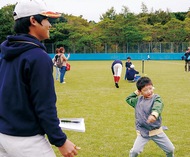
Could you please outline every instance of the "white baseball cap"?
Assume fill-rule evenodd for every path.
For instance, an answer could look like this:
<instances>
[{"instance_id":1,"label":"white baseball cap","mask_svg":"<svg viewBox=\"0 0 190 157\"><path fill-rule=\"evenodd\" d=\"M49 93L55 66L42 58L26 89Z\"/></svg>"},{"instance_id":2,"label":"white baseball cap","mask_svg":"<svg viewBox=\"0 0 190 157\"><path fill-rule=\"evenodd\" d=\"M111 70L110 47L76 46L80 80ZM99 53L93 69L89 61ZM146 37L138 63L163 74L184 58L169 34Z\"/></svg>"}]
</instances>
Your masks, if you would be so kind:
<instances>
[{"instance_id":1,"label":"white baseball cap","mask_svg":"<svg viewBox=\"0 0 190 157\"><path fill-rule=\"evenodd\" d=\"M53 12L49 10L48 9L44 0L20 0L16 5L14 11L14 20L20 19L21 18L30 16L39 14L45 16L52 18L57 18L61 16L61 14L56 12Z\"/></svg>"},{"instance_id":2,"label":"white baseball cap","mask_svg":"<svg viewBox=\"0 0 190 157\"><path fill-rule=\"evenodd\" d=\"M135 66L133 64L129 67L131 68L135 68Z\"/></svg>"}]
</instances>

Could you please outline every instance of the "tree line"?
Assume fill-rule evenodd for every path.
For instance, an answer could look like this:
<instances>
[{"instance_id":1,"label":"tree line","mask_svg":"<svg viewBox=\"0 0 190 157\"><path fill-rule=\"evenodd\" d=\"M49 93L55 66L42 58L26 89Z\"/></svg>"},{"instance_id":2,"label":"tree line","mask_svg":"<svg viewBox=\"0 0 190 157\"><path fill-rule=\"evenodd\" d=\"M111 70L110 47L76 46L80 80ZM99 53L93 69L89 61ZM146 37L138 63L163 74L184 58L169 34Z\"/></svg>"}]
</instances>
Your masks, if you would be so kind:
<instances>
[{"instance_id":1,"label":"tree line","mask_svg":"<svg viewBox=\"0 0 190 157\"><path fill-rule=\"evenodd\" d=\"M116 13L116 12L113 6L100 16L100 22L88 21L81 16L74 16L71 14L64 14L63 12L61 18L57 19L50 19L51 24L52 22L52 27L50 35L50 39L44 41L45 44L52 43L56 47L64 46L67 51L75 53L88 52L96 53L97 52L105 52L105 47L111 51L115 51L116 48L118 52L126 52L127 45L132 45L138 43L147 43L168 42L172 42L177 46L183 42L190 42L190 11L184 12L170 12L169 9L165 11L161 10L162 9L148 11L147 7L143 2L141 5L141 12L137 14L130 12L128 7L123 6L120 13ZM1 25L0 30L0 42L4 41L8 35L14 34L13 27L14 23L13 16L12 17L14 5L7 5L0 9L0 21Z\"/></svg>"}]
</instances>

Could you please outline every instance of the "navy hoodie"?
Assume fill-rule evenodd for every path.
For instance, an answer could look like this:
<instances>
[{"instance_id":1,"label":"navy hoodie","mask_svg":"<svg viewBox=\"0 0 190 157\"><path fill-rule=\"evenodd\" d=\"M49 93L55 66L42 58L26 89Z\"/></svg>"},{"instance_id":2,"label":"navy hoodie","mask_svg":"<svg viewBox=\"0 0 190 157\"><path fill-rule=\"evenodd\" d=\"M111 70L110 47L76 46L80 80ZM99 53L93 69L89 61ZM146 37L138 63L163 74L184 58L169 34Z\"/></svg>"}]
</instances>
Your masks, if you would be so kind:
<instances>
[{"instance_id":1,"label":"navy hoodie","mask_svg":"<svg viewBox=\"0 0 190 157\"><path fill-rule=\"evenodd\" d=\"M22 34L24 35L8 36L6 41L1 44L1 51L2 59L0 59L0 132L4 134L15 136L33 136L39 134L43 135L47 134L50 143L58 147L62 146L65 142L67 137L62 131L59 125L59 120L57 116L56 103L56 97L54 85L53 72L53 64L51 59L46 52L46 49L42 43L34 37L27 34Z\"/></svg>"},{"instance_id":2,"label":"navy hoodie","mask_svg":"<svg viewBox=\"0 0 190 157\"><path fill-rule=\"evenodd\" d=\"M130 68L127 72L127 80L134 80L136 74L139 74L139 72L132 68Z\"/></svg>"}]
</instances>

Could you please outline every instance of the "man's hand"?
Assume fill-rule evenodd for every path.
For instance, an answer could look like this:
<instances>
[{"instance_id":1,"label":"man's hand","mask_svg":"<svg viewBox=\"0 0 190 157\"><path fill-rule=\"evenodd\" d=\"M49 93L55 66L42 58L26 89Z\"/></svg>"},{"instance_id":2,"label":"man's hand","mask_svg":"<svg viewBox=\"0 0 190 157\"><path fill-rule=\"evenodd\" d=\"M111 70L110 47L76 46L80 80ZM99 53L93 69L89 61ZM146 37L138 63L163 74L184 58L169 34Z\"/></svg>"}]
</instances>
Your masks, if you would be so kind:
<instances>
[{"instance_id":1,"label":"man's hand","mask_svg":"<svg viewBox=\"0 0 190 157\"><path fill-rule=\"evenodd\" d=\"M67 139L63 146L59 147L59 150L64 157L73 157L77 155L78 154L78 150L81 148L77 147L75 146L77 145L75 145L70 141Z\"/></svg>"}]
</instances>

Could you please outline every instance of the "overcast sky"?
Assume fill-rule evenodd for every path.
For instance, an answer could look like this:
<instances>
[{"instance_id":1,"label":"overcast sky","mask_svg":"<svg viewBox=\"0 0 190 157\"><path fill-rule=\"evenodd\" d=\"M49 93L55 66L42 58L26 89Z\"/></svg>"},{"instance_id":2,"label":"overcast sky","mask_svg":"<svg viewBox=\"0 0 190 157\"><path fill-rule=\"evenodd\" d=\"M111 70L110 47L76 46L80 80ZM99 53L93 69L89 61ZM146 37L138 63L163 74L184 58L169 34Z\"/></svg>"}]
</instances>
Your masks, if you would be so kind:
<instances>
[{"instance_id":1,"label":"overcast sky","mask_svg":"<svg viewBox=\"0 0 190 157\"><path fill-rule=\"evenodd\" d=\"M112 7L115 9L116 13L120 13L122 9L123 5L129 8L130 12L137 13L141 12L141 4L144 3L147 7L150 12L153 7L154 11L156 10L163 9L161 10L165 11L168 9L173 12L185 12L189 10L190 6L190 0L45 0L48 7L53 10L56 11L67 14L71 14L75 16L79 16L82 15L84 19L87 19L88 21L93 20L97 22L99 21L100 16L106 12L106 11ZM14 4L19 0L0 0L0 8L8 4Z\"/></svg>"}]
</instances>

